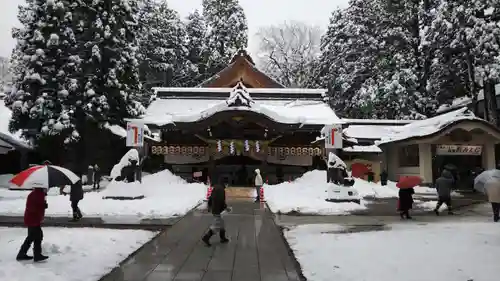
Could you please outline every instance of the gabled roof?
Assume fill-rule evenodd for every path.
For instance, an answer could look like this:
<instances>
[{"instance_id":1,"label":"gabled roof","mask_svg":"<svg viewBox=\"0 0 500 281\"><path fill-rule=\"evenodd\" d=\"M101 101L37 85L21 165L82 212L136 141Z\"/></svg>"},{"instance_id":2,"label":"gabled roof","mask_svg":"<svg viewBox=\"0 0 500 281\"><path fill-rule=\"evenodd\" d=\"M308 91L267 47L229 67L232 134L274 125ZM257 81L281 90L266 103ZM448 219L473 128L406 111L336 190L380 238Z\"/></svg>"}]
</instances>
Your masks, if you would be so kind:
<instances>
[{"instance_id":1,"label":"gabled roof","mask_svg":"<svg viewBox=\"0 0 500 281\"><path fill-rule=\"evenodd\" d=\"M233 58L230 64L215 75L197 86L198 87L220 88L227 87L234 87L238 82L242 82L246 87L253 88L284 88L286 87L261 71L257 69L251 57L244 50L240 50Z\"/></svg>"},{"instance_id":2,"label":"gabled roof","mask_svg":"<svg viewBox=\"0 0 500 281\"><path fill-rule=\"evenodd\" d=\"M465 107L457 110L427 119L421 120L402 126L393 128L390 133L383 137L380 141L376 141L376 145L382 145L390 143L394 143L416 139L419 139L433 136L454 125L465 121L481 123L486 125L493 130L498 131L498 128L483 119L477 117Z\"/></svg>"},{"instance_id":3,"label":"gabled roof","mask_svg":"<svg viewBox=\"0 0 500 281\"><path fill-rule=\"evenodd\" d=\"M311 95L311 98L295 99L263 98L256 98L252 96L253 90L266 90L264 89L247 88L240 82L233 88L219 89L225 91L225 97L213 96L211 98L203 97L191 97L187 98L182 95L174 96L159 96L151 103L141 121L154 126L165 126L170 124L199 122L221 112L228 111L242 111L265 115L276 123L287 124L320 125L342 123L333 110L320 97L321 95Z\"/></svg>"}]
</instances>

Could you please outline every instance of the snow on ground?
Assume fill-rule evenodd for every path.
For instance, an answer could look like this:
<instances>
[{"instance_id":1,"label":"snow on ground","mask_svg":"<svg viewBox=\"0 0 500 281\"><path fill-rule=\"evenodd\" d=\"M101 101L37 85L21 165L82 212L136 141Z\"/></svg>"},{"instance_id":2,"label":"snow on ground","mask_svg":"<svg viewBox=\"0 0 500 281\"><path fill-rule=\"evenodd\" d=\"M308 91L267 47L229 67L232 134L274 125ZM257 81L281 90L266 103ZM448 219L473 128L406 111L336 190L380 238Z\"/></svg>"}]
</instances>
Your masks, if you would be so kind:
<instances>
[{"instance_id":1,"label":"snow on ground","mask_svg":"<svg viewBox=\"0 0 500 281\"><path fill-rule=\"evenodd\" d=\"M277 185L265 185L265 196L267 203L273 212L288 213L293 211L305 214L332 215L348 214L350 212L365 209L367 201L361 199L361 204L351 203L333 203L325 201L327 194L326 171L315 170L307 173L294 181L282 183ZM398 197L398 189L395 182L388 182L388 185L382 186L378 183L371 183L361 179L355 179L354 189L356 189L361 197L367 200L375 198L394 198ZM415 189L416 194L415 198L422 196L428 198L436 197L436 190L432 188L418 186ZM430 209L431 203L416 201L415 203L420 207L426 209ZM455 193L453 195L461 196ZM432 205L435 206L434 200Z\"/></svg>"},{"instance_id":2,"label":"snow on ground","mask_svg":"<svg viewBox=\"0 0 500 281\"><path fill-rule=\"evenodd\" d=\"M0 228L0 249L0 280L21 281L96 281L109 272L123 260L153 237L156 233L142 230L120 230L85 228L44 228L44 240L42 246L43 253L49 256L48 261L41 263L35 263L31 261L21 262L16 261L15 257L26 235L26 230L22 228ZM31 249L28 254L32 254Z\"/></svg>"},{"instance_id":3,"label":"snow on ground","mask_svg":"<svg viewBox=\"0 0 500 281\"><path fill-rule=\"evenodd\" d=\"M327 197L326 182L326 171L312 171L305 174L301 177L290 183L287 182L276 185L264 185L265 198L268 205L273 212L288 213L293 211L305 214L336 215L347 214L352 211L366 209L362 200L361 204L353 203L333 203L325 201Z\"/></svg>"},{"instance_id":4,"label":"snow on ground","mask_svg":"<svg viewBox=\"0 0 500 281\"><path fill-rule=\"evenodd\" d=\"M158 173L143 177L143 183L134 183L112 182L101 192L96 192L86 193L79 206L84 216L105 218L107 217L137 219L156 218L165 218L183 215L203 200L206 192L206 186L199 183L190 184L166 170ZM51 189L47 200L49 208L45 211L47 216L69 216L72 214L69 200L69 196L58 195L58 190ZM25 198L19 198L0 199L0 215L20 215L24 214L25 202ZM103 199L103 197L110 196L129 196L133 197L144 194L145 198L140 200L119 200Z\"/></svg>"},{"instance_id":5,"label":"snow on ground","mask_svg":"<svg viewBox=\"0 0 500 281\"><path fill-rule=\"evenodd\" d=\"M313 281L348 280L379 281L397 281L401 280L410 281L435 280L458 281L474 280L481 281L497 281L499 272L498 263L500 259L500 240L498 236L498 225L493 223L468 222L454 223L442 223L424 225L410 224L406 223L391 225L392 230L341 234L331 233L341 230L339 225L302 225L285 233L286 238L291 246L307 280Z\"/></svg>"}]
</instances>

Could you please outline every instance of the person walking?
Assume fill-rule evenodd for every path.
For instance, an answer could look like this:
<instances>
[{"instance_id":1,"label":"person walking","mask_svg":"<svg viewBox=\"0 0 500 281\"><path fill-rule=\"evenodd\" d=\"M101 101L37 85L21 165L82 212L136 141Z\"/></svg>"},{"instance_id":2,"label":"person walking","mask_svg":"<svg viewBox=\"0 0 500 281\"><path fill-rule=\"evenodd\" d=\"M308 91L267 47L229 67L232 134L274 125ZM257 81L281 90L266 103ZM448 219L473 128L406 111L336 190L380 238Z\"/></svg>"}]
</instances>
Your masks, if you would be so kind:
<instances>
[{"instance_id":1,"label":"person walking","mask_svg":"<svg viewBox=\"0 0 500 281\"><path fill-rule=\"evenodd\" d=\"M223 211L227 210L230 211L226 203L225 188L227 184L225 182L221 182L215 185L209 198L207 203L208 209L212 214L214 218L212 223L206 234L202 238L202 240L208 248L211 246L210 239L215 233L219 232L220 242L223 243L228 243L229 241L226 236L226 232L225 223L221 215Z\"/></svg>"},{"instance_id":2,"label":"person walking","mask_svg":"<svg viewBox=\"0 0 500 281\"><path fill-rule=\"evenodd\" d=\"M412 219L412 218L409 213L409 210L412 209L414 189L412 188L400 188L399 191L398 210L400 214L401 219Z\"/></svg>"},{"instance_id":3,"label":"person walking","mask_svg":"<svg viewBox=\"0 0 500 281\"><path fill-rule=\"evenodd\" d=\"M260 173L260 169L255 169L255 177L254 182L256 193L256 197L255 202L260 202L260 192L263 185L263 181L262 177Z\"/></svg>"},{"instance_id":4,"label":"person walking","mask_svg":"<svg viewBox=\"0 0 500 281\"><path fill-rule=\"evenodd\" d=\"M99 166L96 163L93 168L93 189L96 190L100 189L100 184L101 174Z\"/></svg>"},{"instance_id":5,"label":"person walking","mask_svg":"<svg viewBox=\"0 0 500 281\"><path fill-rule=\"evenodd\" d=\"M493 218L494 222L498 222L500 219L500 182L498 181L493 181L486 183L485 190L486 190L486 194L490 203L492 207L493 213Z\"/></svg>"},{"instance_id":6,"label":"person walking","mask_svg":"<svg viewBox=\"0 0 500 281\"><path fill-rule=\"evenodd\" d=\"M81 180L71 186L70 193L70 199L72 211L73 213L73 217L70 221L74 222L78 221L83 217L81 211L78 206L79 202L83 199L84 195L83 187L82 184ZM61 187L61 191L62 191L64 187ZM67 193L63 192L65 196Z\"/></svg>"},{"instance_id":7,"label":"person walking","mask_svg":"<svg viewBox=\"0 0 500 281\"><path fill-rule=\"evenodd\" d=\"M42 188L35 188L30 193L27 198L24 216L24 223L27 228L27 236L22 245L17 255L16 260L20 261L33 259L36 262L45 260L49 257L42 254L42 248L43 232L41 226L44 219L45 210L48 206L46 200L46 190ZM33 243L33 256L26 255L31 246Z\"/></svg>"},{"instance_id":8,"label":"person walking","mask_svg":"<svg viewBox=\"0 0 500 281\"><path fill-rule=\"evenodd\" d=\"M435 185L438 195L438 202L434 210L435 214L439 216L439 209L443 203L447 206L448 210L448 214L452 215L453 213L452 211L451 194L454 183L454 178L452 174L448 169L444 169L442 172L440 177L436 180Z\"/></svg>"}]
</instances>

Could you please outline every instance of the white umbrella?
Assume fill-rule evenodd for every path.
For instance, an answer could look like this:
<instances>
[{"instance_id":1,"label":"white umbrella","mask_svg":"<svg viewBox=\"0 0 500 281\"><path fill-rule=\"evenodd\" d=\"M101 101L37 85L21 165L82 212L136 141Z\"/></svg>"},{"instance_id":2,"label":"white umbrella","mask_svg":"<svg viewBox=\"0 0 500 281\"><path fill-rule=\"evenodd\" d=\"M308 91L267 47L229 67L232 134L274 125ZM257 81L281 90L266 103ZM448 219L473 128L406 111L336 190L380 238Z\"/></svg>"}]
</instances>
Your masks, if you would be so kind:
<instances>
[{"instance_id":1,"label":"white umbrella","mask_svg":"<svg viewBox=\"0 0 500 281\"><path fill-rule=\"evenodd\" d=\"M486 193L486 191L487 183L496 182L500 182L500 170L494 169L492 170L488 170L483 172L477 176L474 180L474 189L481 192Z\"/></svg>"}]
</instances>

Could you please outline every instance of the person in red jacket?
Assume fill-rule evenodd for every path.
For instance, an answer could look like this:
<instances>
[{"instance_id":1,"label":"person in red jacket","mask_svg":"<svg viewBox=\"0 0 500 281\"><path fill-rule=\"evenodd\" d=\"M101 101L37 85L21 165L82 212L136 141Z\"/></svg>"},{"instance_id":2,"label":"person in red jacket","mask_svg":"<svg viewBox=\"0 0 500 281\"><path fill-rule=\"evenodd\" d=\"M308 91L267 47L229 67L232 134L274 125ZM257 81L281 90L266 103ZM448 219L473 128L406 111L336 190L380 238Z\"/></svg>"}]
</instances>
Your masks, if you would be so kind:
<instances>
[{"instance_id":1,"label":"person in red jacket","mask_svg":"<svg viewBox=\"0 0 500 281\"><path fill-rule=\"evenodd\" d=\"M27 236L22 245L16 258L16 260L30 260L32 259L36 262L45 260L49 257L42 255L42 246L43 232L41 226L44 219L45 211L47 207L46 196L46 190L42 188L34 188L28 196L27 198L24 218L24 222L28 230ZM28 256L27 253L33 242L33 250L34 256Z\"/></svg>"}]
</instances>

